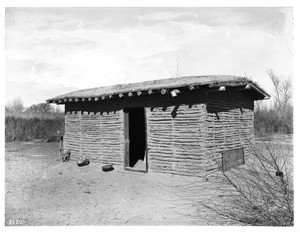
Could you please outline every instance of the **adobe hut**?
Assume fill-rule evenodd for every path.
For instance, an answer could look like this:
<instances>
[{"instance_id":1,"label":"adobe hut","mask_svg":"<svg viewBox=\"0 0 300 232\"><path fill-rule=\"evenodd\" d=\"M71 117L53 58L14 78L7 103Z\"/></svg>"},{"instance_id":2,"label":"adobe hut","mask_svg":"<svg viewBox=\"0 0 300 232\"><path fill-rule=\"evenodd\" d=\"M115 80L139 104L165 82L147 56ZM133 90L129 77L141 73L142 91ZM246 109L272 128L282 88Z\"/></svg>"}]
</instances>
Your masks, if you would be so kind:
<instances>
[{"instance_id":1,"label":"adobe hut","mask_svg":"<svg viewBox=\"0 0 300 232\"><path fill-rule=\"evenodd\" d=\"M142 171L148 171L177 174L203 176L217 168L216 161L226 170L232 167L243 164L247 156L251 154L250 144L254 135L254 101L269 98L268 94L255 83L243 77L229 76L192 76L141 82L129 84L124 84L81 90L61 95L47 100L48 103L65 104L65 129L64 142L65 149L70 149L73 156L86 155L92 161L105 164L124 165L125 170Z\"/></svg>"}]
</instances>

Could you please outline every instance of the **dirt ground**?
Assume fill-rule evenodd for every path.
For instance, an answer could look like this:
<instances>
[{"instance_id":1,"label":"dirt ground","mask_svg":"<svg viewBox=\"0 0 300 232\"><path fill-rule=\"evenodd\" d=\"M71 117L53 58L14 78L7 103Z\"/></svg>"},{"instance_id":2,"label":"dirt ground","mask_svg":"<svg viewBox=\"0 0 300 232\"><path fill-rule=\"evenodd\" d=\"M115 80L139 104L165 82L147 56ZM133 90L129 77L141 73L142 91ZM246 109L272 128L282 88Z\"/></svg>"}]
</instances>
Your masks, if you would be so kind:
<instances>
[{"instance_id":1,"label":"dirt ground","mask_svg":"<svg viewBox=\"0 0 300 232\"><path fill-rule=\"evenodd\" d=\"M233 222L222 218L203 207L199 202L207 202L215 198L212 192L208 190L208 186L219 186L215 178L205 180L194 177L188 177L166 174L161 174L150 172L145 174L136 172L124 171L123 166L115 166L115 170L108 172L103 172L100 167L104 164L91 162L88 166L78 167L74 158L67 162L61 162L58 156L59 143L44 143L38 140L33 142L10 142L5 144L5 222L6 226L57 225L233 225ZM278 155L290 156L291 166L293 163L292 138L269 141L256 141L257 148L267 151L265 147L265 143Z\"/></svg>"},{"instance_id":2,"label":"dirt ground","mask_svg":"<svg viewBox=\"0 0 300 232\"><path fill-rule=\"evenodd\" d=\"M78 167L75 159L62 163L58 157L59 143L27 142L11 142L5 144L6 153L5 160L5 222L6 226L49 225L217 225L228 224L229 222L220 218L197 204L191 204L179 195L185 184L202 181L204 185L212 183L190 177L183 177L174 175L151 173L146 174L124 171L122 167L115 166L115 170L104 173L101 169L102 164L91 162L88 166ZM204 191L198 194L205 198L210 195ZM197 217L196 215L192 212L197 212Z\"/></svg>"}]
</instances>

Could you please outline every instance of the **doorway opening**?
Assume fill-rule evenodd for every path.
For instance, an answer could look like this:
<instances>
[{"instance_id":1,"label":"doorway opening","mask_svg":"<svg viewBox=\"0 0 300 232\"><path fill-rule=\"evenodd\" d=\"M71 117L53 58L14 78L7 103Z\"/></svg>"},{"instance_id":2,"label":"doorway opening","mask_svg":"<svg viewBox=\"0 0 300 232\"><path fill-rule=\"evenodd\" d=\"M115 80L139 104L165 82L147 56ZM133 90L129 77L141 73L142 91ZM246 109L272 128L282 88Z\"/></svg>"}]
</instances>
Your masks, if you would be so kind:
<instances>
[{"instance_id":1,"label":"doorway opening","mask_svg":"<svg viewBox=\"0 0 300 232\"><path fill-rule=\"evenodd\" d=\"M146 140L146 130L145 113L144 108L129 108L124 111L125 113L125 169L137 171L147 172L147 163Z\"/></svg>"}]
</instances>

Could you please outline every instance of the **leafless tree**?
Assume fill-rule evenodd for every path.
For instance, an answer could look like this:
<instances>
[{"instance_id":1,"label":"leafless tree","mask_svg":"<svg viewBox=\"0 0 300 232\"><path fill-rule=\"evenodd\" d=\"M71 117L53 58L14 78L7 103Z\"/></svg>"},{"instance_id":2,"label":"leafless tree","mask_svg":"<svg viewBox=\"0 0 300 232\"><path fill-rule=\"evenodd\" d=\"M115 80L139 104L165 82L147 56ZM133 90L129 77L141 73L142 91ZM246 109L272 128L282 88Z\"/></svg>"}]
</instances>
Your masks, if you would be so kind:
<instances>
[{"instance_id":1,"label":"leafless tree","mask_svg":"<svg viewBox=\"0 0 300 232\"><path fill-rule=\"evenodd\" d=\"M271 104L266 105L261 102L256 102L255 115L255 126L256 132L264 134L277 132L282 133L293 133L293 116L292 93L292 81L290 76L284 77L275 73L272 69L268 69L267 72L273 84L273 91L271 100Z\"/></svg>"},{"instance_id":2,"label":"leafless tree","mask_svg":"<svg viewBox=\"0 0 300 232\"><path fill-rule=\"evenodd\" d=\"M279 110L282 109L286 108L290 103L292 96L292 82L290 77L289 77L286 79L285 79L281 76L277 75L272 69L268 69L267 72L272 81L272 82L274 86L274 107Z\"/></svg>"},{"instance_id":3,"label":"leafless tree","mask_svg":"<svg viewBox=\"0 0 300 232\"><path fill-rule=\"evenodd\" d=\"M22 100L20 97L18 97L16 98L7 104L5 108L6 109L6 113L8 113L19 114L23 112L25 108Z\"/></svg>"}]
</instances>

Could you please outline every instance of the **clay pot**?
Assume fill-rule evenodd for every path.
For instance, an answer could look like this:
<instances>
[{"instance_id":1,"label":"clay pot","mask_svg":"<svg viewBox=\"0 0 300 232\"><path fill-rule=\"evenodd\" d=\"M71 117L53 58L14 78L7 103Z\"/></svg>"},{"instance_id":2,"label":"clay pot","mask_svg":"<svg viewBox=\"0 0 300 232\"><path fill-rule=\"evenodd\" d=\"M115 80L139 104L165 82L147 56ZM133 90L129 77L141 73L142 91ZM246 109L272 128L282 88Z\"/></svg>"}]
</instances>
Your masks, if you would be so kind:
<instances>
[{"instance_id":1,"label":"clay pot","mask_svg":"<svg viewBox=\"0 0 300 232\"><path fill-rule=\"evenodd\" d=\"M111 165L105 165L103 166L102 167L102 171L106 172L114 170L113 166Z\"/></svg>"},{"instance_id":2,"label":"clay pot","mask_svg":"<svg viewBox=\"0 0 300 232\"><path fill-rule=\"evenodd\" d=\"M90 163L88 158L86 156L82 156L78 159L77 164L79 167L88 165Z\"/></svg>"}]
</instances>

